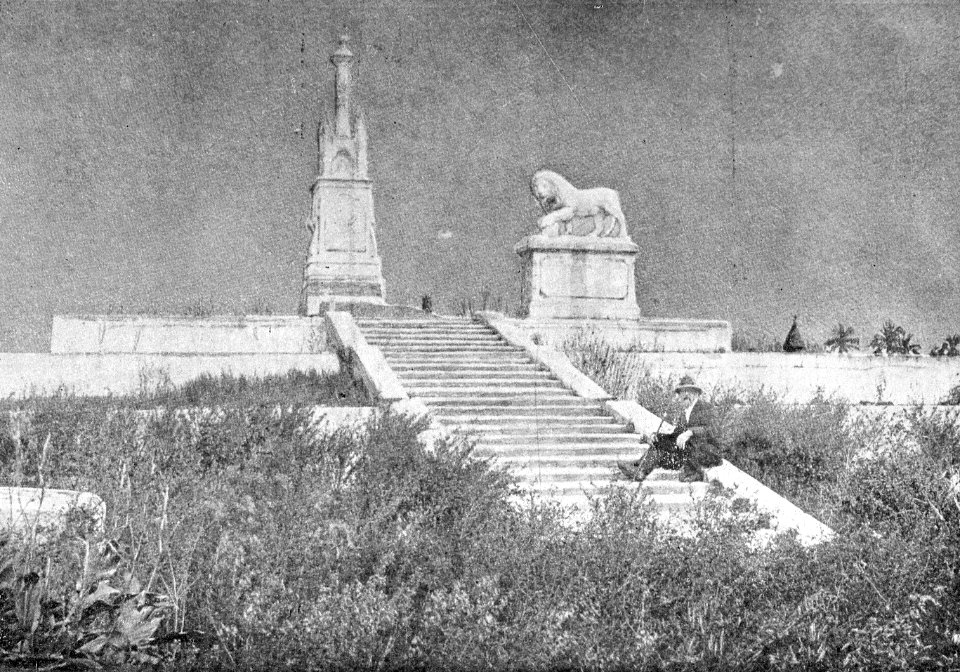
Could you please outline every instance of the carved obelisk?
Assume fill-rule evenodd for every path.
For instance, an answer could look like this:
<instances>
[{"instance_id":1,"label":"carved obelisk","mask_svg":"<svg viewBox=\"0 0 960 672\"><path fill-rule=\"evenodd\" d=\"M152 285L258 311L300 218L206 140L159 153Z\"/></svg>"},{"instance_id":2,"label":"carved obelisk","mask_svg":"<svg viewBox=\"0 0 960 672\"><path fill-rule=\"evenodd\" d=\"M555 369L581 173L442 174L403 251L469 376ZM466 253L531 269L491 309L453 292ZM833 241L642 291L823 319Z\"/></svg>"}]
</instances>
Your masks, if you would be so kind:
<instances>
[{"instance_id":1,"label":"carved obelisk","mask_svg":"<svg viewBox=\"0 0 960 672\"><path fill-rule=\"evenodd\" d=\"M300 313L309 316L325 312L331 306L354 303L384 304L384 283L381 260L377 250L373 204L372 183L368 176L366 128L362 114L351 115L351 65L354 57L348 46L349 38L344 35L330 60L336 68L335 91L335 121L321 124L318 131L318 175L311 188L312 206L307 226L311 236L304 274L300 305Z\"/></svg>"}]
</instances>

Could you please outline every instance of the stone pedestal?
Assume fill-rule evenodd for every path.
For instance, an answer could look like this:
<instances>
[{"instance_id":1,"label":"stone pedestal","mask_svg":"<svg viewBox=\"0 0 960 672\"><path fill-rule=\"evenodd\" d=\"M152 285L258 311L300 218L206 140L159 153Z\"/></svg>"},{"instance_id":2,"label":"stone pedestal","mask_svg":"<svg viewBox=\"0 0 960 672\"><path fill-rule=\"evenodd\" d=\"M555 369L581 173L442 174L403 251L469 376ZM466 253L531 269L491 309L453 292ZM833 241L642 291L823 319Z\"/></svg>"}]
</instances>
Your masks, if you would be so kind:
<instances>
[{"instance_id":1,"label":"stone pedestal","mask_svg":"<svg viewBox=\"0 0 960 672\"><path fill-rule=\"evenodd\" d=\"M367 303L384 304L384 284L381 261L375 241L372 187L370 180L356 179L330 179L320 178L313 186L312 239L304 273L300 313L312 317L325 311L330 304Z\"/></svg>"},{"instance_id":2,"label":"stone pedestal","mask_svg":"<svg viewBox=\"0 0 960 672\"><path fill-rule=\"evenodd\" d=\"M523 239L514 248L521 259L521 316L536 319L638 319L641 315L636 298L634 269L638 246L628 239L573 236L549 236L533 235Z\"/></svg>"}]
</instances>

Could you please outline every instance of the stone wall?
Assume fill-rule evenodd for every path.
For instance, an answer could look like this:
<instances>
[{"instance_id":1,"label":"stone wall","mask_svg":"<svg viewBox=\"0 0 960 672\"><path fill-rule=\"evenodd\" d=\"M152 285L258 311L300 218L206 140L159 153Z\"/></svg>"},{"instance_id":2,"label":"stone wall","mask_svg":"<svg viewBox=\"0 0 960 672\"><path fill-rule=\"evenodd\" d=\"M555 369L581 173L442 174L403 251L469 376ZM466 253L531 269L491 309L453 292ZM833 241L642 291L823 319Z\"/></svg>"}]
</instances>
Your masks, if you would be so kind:
<instances>
[{"instance_id":1,"label":"stone wall","mask_svg":"<svg viewBox=\"0 0 960 672\"><path fill-rule=\"evenodd\" d=\"M628 355L640 370L647 369L656 375L678 378L685 373L693 375L700 385L709 390L725 387L748 391L765 389L776 393L789 402L809 401L821 388L824 393L854 402L909 404L919 403L934 404L941 402L955 385L960 385L960 361L956 358L904 357L876 357L867 355L754 353L636 353Z\"/></svg>"},{"instance_id":2,"label":"stone wall","mask_svg":"<svg viewBox=\"0 0 960 672\"><path fill-rule=\"evenodd\" d=\"M61 389L80 395L96 396L137 392L143 385L150 386L168 381L176 385L182 384L203 374L218 375L222 373L251 376L284 374L291 370L315 370L322 373L336 373L340 365L336 355L329 352L314 354L281 353L271 354L58 354L36 353L0 353L0 397L18 397L27 394L51 394Z\"/></svg>"},{"instance_id":3,"label":"stone wall","mask_svg":"<svg viewBox=\"0 0 960 672\"><path fill-rule=\"evenodd\" d=\"M696 320L642 317L628 320L604 319L523 319L500 318L505 322L521 330L538 343L559 348L572 339L601 340L618 348L657 352L729 352L731 348L731 327L729 322L718 320Z\"/></svg>"},{"instance_id":4,"label":"stone wall","mask_svg":"<svg viewBox=\"0 0 960 672\"><path fill-rule=\"evenodd\" d=\"M91 316L54 316L50 348L52 353L318 353L327 349L326 334L322 318L306 318L294 316L218 316L202 317L172 316L168 317L95 315Z\"/></svg>"}]
</instances>

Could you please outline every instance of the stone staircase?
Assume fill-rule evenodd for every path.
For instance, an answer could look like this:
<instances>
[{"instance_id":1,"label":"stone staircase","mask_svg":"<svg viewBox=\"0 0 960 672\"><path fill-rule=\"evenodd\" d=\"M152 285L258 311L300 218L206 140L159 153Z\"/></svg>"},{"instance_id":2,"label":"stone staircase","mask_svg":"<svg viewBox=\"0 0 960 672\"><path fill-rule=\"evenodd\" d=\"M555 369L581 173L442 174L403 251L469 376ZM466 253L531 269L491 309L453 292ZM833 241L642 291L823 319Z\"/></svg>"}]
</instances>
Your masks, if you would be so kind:
<instances>
[{"instance_id":1,"label":"stone staircase","mask_svg":"<svg viewBox=\"0 0 960 672\"><path fill-rule=\"evenodd\" d=\"M523 349L507 343L494 329L466 318L361 318L356 321L368 344L379 347L408 394L423 401L443 425L459 429L476 439L476 456L492 458L510 470L526 492L569 506L584 507L589 497L612 485L632 488L635 484L620 478L615 461L638 454L642 438L607 414L602 401L580 398L532 360ZM680 484L676 472L656 470L641 487L665 514L687 510L706 493L706 483Z\"/></svg>"}]
</instances>

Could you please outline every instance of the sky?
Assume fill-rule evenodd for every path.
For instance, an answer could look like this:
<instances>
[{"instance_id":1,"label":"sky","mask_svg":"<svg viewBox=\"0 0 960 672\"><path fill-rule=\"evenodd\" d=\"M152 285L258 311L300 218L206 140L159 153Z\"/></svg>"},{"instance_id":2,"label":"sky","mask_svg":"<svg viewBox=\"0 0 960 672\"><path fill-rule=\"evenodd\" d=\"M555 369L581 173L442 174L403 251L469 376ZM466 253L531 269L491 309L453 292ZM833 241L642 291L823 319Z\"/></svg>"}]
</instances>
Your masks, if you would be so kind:
<instances>
[{"instance_id":1,"label":"sky","mask_svg":"<svg viewBox=\"0 0 960 672\"><path fill-rule=\"evenodd\" d=\"M309 235L304 226L317 167L316 127L333 106L333 52L344 29L353 37L355 101L367 117L378 241L389 303L417 305L424 294L442 311L483 293L516 309L520 292L515 242L536 231L537 207L528 189L529 176L539 168L555 169L578 187L607 186L619 191L631 236L639 246L637 292L641 310L648 316L730 320L735 332L761 341L782 340L795 313L807 340L822 342L839 321L867 339L888 319L905 326L927 349L960 327L960 3L907 1L680 1L400 0L388 2L1 2L0 7L0 351L47 351L53 314L296 312Z\"/></svg>"}]
</instances>

